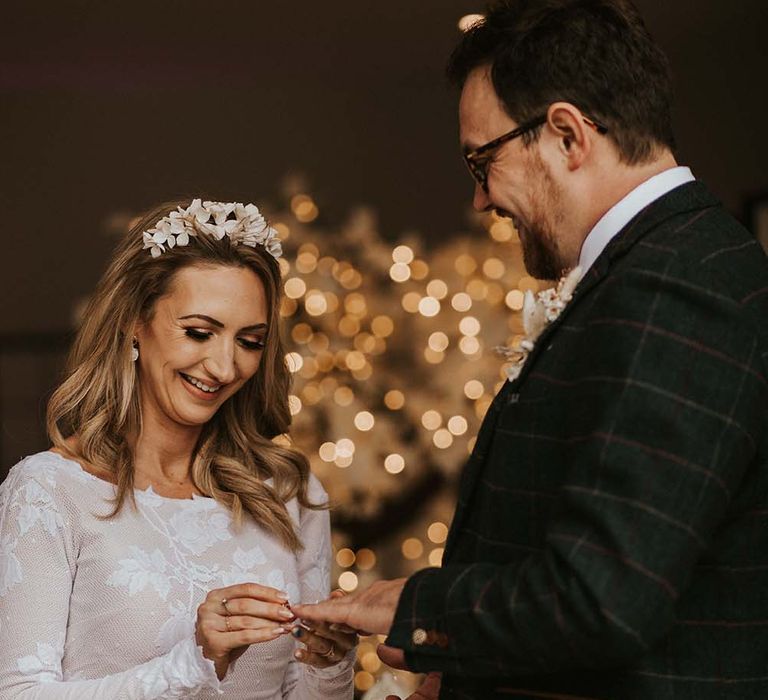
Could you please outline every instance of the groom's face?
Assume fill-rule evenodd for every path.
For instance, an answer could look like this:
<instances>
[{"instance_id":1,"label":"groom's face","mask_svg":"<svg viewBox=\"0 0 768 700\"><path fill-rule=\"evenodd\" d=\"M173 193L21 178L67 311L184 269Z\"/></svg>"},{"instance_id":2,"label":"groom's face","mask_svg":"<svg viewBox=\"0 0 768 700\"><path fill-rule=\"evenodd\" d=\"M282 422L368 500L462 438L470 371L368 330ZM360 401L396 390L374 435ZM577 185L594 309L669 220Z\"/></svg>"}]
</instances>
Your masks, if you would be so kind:
<instances>
[{"instance_id":1,"label":"groom's face","mask_svg":"<svg viewBox=\"0 0 768 700\"><path fill-rule=\"evenodd\" d=\"M498 214L512 219L520 237L525 267L532 276L542 279L556 279L568 266L562 257L558 243L558 232L562 230L563 222L561 190L539 152L538 141L526 146L521 137L501 145L488 155L488 160L483 164L487 169L487 193L479 184L475 184L473 205L479 211L495 210ZM507 114L493 87L487 66L473 70L463 87L459 111L461 144L465 150L475 149L519 126Z\"/></svg>"}]
</instances>

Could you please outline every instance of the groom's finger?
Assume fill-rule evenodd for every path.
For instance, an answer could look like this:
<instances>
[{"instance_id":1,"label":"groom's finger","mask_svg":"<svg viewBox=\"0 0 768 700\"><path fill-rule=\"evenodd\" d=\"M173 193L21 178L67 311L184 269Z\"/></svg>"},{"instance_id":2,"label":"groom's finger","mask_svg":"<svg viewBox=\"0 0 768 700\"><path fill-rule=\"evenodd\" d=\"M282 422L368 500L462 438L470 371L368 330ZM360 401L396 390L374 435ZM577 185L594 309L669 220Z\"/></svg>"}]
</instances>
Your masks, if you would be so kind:
<instances>
[{"instance_id":1,"label":"groom's finger","mask_svg":"<svg viewBox=\"0 0 768 700\"><path fill-rule=\"evenodd\" d=\"M295 605L291 606L292 611L300 618L317 622L323 622L343 624L347 624L348 618L352 607L348 598L338 598L314 604Z\"/></svg>"}]
</instances>

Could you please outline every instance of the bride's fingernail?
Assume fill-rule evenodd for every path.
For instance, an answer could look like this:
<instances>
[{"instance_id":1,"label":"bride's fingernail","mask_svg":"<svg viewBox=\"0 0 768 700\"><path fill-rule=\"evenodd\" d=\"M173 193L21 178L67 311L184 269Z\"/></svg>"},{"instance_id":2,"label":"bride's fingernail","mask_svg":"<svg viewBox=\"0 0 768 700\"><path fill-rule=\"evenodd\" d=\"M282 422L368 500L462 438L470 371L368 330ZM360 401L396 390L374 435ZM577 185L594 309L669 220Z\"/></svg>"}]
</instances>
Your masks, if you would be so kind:
<instances>
[{"instance_id":1,"label":"bride's fingernail","mask_svg":"<svg viewBox=\"0 0 768 700\"><path fill-rule=\"evenodd\" d=\"M295 617L293 613L291 611L284 608L280 608L278 611L278 615L283 618L286 619L292 619Z\"/></svg>"},{"instance_id":2,"label":"bride's fingernail","mask_svg":"<svg viewBox=\"0 0 768 700\"><path fill-rule=\"evenodd\" d=\"M273 634L281 635L285 634L289 631L282 627L278 627L273 629Z\"/></svg>"}]
</instances>

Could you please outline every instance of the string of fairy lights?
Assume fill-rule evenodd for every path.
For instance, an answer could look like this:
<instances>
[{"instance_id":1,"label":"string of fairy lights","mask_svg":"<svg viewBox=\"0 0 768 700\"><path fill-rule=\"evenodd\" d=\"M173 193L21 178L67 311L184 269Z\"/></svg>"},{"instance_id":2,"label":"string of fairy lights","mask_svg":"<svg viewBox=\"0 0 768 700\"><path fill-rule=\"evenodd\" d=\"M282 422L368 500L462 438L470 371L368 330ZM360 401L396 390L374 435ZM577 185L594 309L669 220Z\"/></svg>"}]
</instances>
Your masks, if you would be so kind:
<instances>
[{"instance_id":1,"label":"string of fairy lights","mask_svg":"<svg viewBox=\"0 0 768 700\"><path fill-rule=\"evenodd\" d=\"M287 254L281 260L285 298L281 312L290 341L286 361L295 378L289 405L294 418L292 441L305 452L334 504L333 522L348 517L358 524L383 519L386 535L366 542L358 528L334 528L334 585L351 592L380 578L407 575L420 568L440 565L454 504L452 487L474 442L482 418L505 377L503 362L493 347L518 344L522 336L521 312L525 290L538 291L539 283L524 273L517 235L510 222L492 213L472 216L468 233L459 234L436 248L425 249L414 233L393 244L382 239L373 216L361 209L344 225L331 229L321 226L319 206L306 191L291 195L288 208L271 216ZM359 648L355 687L362 693L373 686L383 667L375 653L376 639L363 639ZM431 492L414 508L391 506L410 492L428 469L440 473L448 487Z\"/></svg>"}]
</instances>

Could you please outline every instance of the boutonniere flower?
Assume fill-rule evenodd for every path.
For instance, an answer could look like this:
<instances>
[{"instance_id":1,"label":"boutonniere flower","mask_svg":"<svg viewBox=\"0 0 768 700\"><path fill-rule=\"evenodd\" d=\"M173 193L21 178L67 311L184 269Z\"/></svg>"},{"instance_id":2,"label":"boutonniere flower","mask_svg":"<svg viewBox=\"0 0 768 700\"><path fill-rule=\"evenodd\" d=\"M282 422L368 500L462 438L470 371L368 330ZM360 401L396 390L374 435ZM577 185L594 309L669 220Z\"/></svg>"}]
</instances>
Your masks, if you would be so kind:
<instances>
[{"instance_id":1,"label":"boutonniere flower","mask_svg":"<svg viewBox=\"0 0 768 700\"><path fill-rule=\"evenodd\" d=\"M546 327L558 318L566 306L571 300L575 289L583 275L582 268L577 266L566 275L560 279L555 287L539 292L535 296L530 290L525 293L522 314L523 325L525 333L524 337L516 347L512 348L504 346L495 349L511 364L505 369L510 382L518 377L530 353L533 349L537 340Z\"/></svg>"}]
</instances>

